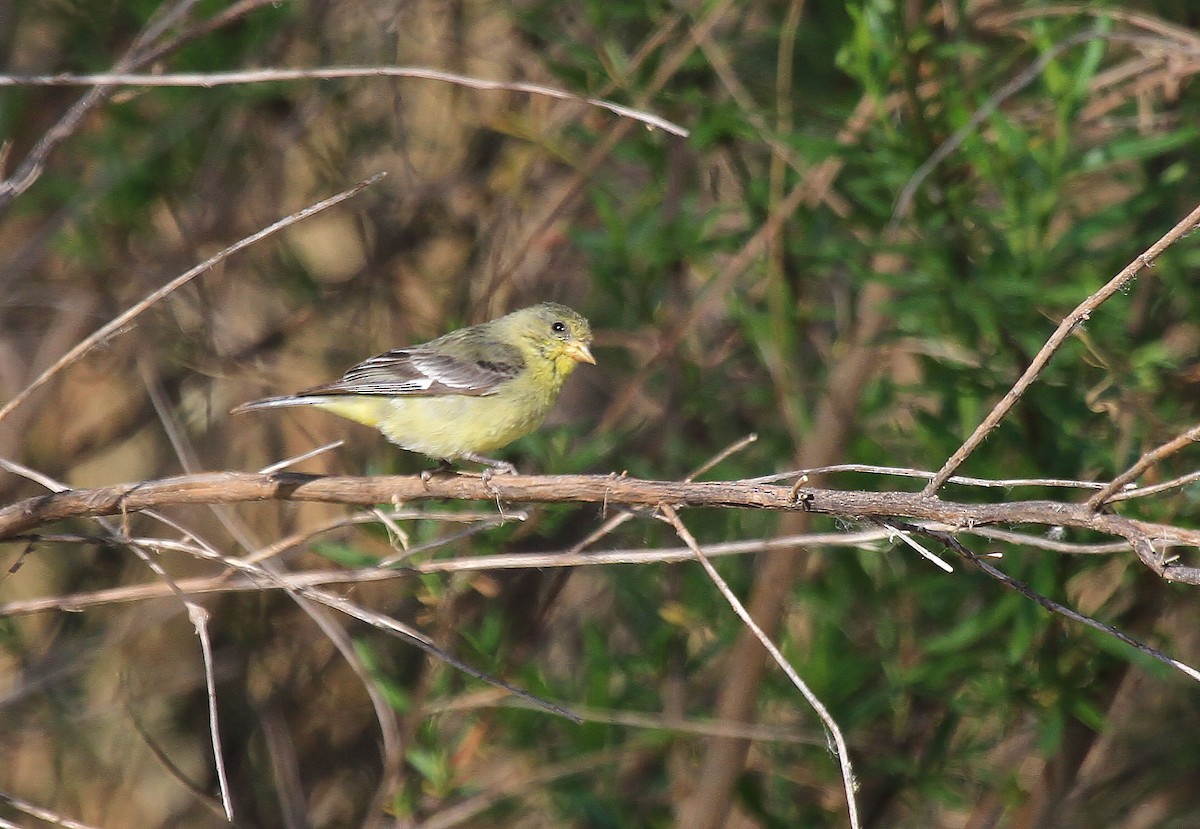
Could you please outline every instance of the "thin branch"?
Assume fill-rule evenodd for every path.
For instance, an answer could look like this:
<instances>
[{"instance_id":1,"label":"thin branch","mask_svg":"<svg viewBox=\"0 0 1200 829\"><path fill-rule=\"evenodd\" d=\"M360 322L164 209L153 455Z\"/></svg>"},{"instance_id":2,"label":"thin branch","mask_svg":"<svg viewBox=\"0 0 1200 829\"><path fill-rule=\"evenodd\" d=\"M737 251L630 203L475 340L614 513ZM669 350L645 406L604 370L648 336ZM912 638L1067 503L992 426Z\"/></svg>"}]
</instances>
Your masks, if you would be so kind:
<instances>
[{"instance_id":1,"label":"thin branch","mask_svg":"<svg viewBox=\"0 0 1200 829\"><path fill-rule=\"evenodd\" d=\"M0 422L5 418L34 392L63 370L73 364L90 351L125 329L142 313L201 274L243 249L275 233L345 200L378 181L387 174L381 172L339 193L291 214L228 247L152 292L128 309L81 341L0 409Z\"/></svg>"},{"instance_id":2,"label":"thin branch","mask_svg":"<svg viewBox=\"0 0 1200 829\"><path fill-rule=\"evenodd\" d=\"M197 22L189 28L178 33L154 47L146 50L139 60L139 66L152 65L178 49L225 26L235 22L261 7L269 5L277 7L281 4L281 0L236 0L209 18Z\"/></svg>"},{"instance_id":3,"label":"thin branch","mask_svg":"<svg viewBox=\"0 0 1200 829\"><path fill-rule=\"evenodd\" d=\"M172 778L182 785L206 808L221 819L225 819L224 805L214 798L195 781L190 773L179 766L171 757L168 750L151 734L142 719L142 713L126 698L123 705L125 715L144 744Z\"/></svg>"},{"instance_id":4,"label":"thin branch","mask_svg":"<svg viewBox=\"0 0 1200 829\"><path fill-rule=\"evenodd\" d=\"M404 623L354 604L343 597L326 592L308 584L289 583L289 576L270 561L257 565L223 555L206 544L199 544L198 556L218 561L248 578L260 589L270 587L284 590L335 644L360 678L376 706L388 756L397 756L398 744L391 735L393 730L391 708L375 686L365 667L357 657L346 633L313 603L320 604L408 641L435 658L466 674L503 689L532 704L577 722L579 717L566 709L464 662L438 646L424 633Z\"/></svg>"},{"instance_id":5,"label":"thin branch","mask_svg":"<svg viewBox=\"0 0 1200 829\"><path fill-rule=\"evenodd\" d=\"M312 527L306 528L253 551L244 557L244 562L257 563L278 556L307 542L319 535L348 526L378 523L379 519L376 510L369 510L362 513L334 518ZM501 522L496 512L472 511L395 510L387 514L392 521L411 520L426 520L453 523L479 524L487 522L497 526ZM429 542L413 549L413 553L435 549L451 541L455 538L448 537ZM524 521L528 515L518 512L509 512L505 517L511 520ZM381 561L378 566L387 566L387 561Z\"/></svg>"},{"instance_id":6,"label":"thin branch","mask_svg":"<svg viewBox=\"0 0 1200 829\"><path fill-rule=\"evenodd\" d=\"M34 75L0 75L0 86L88 86L103 89L121 86L158 87L189 87L210 88L227 85L308 80L320 80L374 77L392 77L440 81L479 90L516 92L587 104L684 138L688 137L689 130L657 115L602 99L583 96L540 84L489 80L425 67L376 66L372 67L326 67L310 69L269 69L200 73L173 73L151 74L121 73Z\"/></svg>"},{"instance_id":7,"label":"thin branch","mask_svg":"<svg viewBox=\"0 0 1200 829\"><path fill-rule=\"evenodd\" d=\"M375 712L383 743L383 772L375 799L381 801L392 784L400 766L403 751L394 709L374 681L346 632L329 611L289 590L288 595L330 641L359 678ZM153 371L139 358L138 362L149 397L176 456L186 472L193 473L200 467L192 444L171 411L159 382ZM251 540L253 533L237 514L225 506L211 505L210 510L219 522L245 550L257 546ZM206 678L209 682L209 703L213 718L213 743L217 758L218 776L222 784L222 793L226 792L224 766L215 722L216 710L215 684L211 680L211 662L206 661ZM203 542L197 533L155 513L155 517L180 531L184 538L194 539L218 558L224 558L216 548ZM207 612L189 602L189 617L207 621ZM266 561L260 566L267 574L278 575L282 570L276 561ZM282 788L278 795L285 808L291 799ZM210 649L205 648L206 659L211 657ZM206 632L207 628L198 626L197 630ZM272 748L272 758L278 756Z\"/></svg>"},{"instance_id":8,"label":"thin branch","mask_svg":"<svg viewBox=\"0 0 1200 829\"><path fill-rule=\"evenodd\" d=\"M359 584L409 578L416 574L472 572L514 569L540 569L672 563L694 560L694 553L687 547L653 549L619 549L585 553L573 549L555 553L522 553L478 555L428 561L402 568L373 567L354 570L316 570L278 574L273 582L227 573L176 580L180 588L189 595L242 592L346 584ZM894 536L894 530L869 530L849 533L804 533L773 538L718 543L701 546L706 558L751 554L781 549L833 547L872 548ZM21 599L0 605L0 618L58 610L74 612L105 605L157 599L170 595L165 586L156 582L41 598ZM1033 535L975 526L957 532L1023 546L1073 554L1109 554L1131 550L1126 541L1103 544L1071 544ZM226 558L193 544L163 539L136 537L131 541L149 549L183 553L221 562ZM52 534L15 537L29 543L98 543L109 538L76 534ZM954 528L941 524L917 523L922 532L955 532Z\"/></svg>"},{"instance_id":9,"label":"thin branch","mask_svg":"<svg viewBox=\"0 0 1200 829\"><path fill-rule=\"evenodd\" d=\"M1125 490L1111 496L1107 501L1112 502L1131 500L1146 497L1186 486L1200 480L1200 472L1191 472L1173 479L1156 484L1143 487L1135 487L1127 486Z\"/></svg>"},{"instance_id":10,"label":"thin branch","mask_svg":"<svg viewBox=\"0 0 1200 829\"><path fill-rule=\"evenodd\" d=\"M699 545L679 517L675 509L668 504L662 504L661 511L683 542L691 550L719 591L742 621L758 640L805 698L821 720L833 741L842 776L847 802L848 813L852 829L858 829L859 823L855 792L855 783L848 749L839 726L823 703L807 685L771 639L754 620L746 609L701 550Z\"/></svg>"},{"instance_id":11,"label":"thin branch","mask_svg":"<svg viewBox=\"0 0 1200 829\"><path fill-rule=\"evenodd\" d=\"M684 718L657 712L645 712L589 707L580 707L573 709L588 723L608 724L655 731L665 731L709 737L723 737L767 743L781 743L824 746L826 741L815 733L799 731L778 723L758 724ZM471 692L449 700L432 702L421 707L419 712L426 717L450 712L473 711L485 708L496 707L529 709L528 704L492 688ZM695 557L689 553L689 561Z\"/></svg>"},{"instance_id":12,"label":"thin branch","mask_svg":"<svg viewBox=\"0 0 1200 829\"><path fill-rule=\"evenodd\" d=\"M266 587L284 590L335 645L361 680L375 708L383 736L386 755L390 758L399 757L399 745L393 735L395 728L393 710L358 657L346 633L316 604L320 604L408 641L435 658L466 674L503 689L531 704L578 722L578 717L568 710L460 660L434 643L432 639L417 629L389 617L356 605L344 598L316 588L311 584L290 583L288 575L272 560L259 565L224 555L199 539L193 532L189 534L198 542L194 555L219 562L250 579L258 591ZM175 529L187 532L168 519L148 512Z\"/></svg>"},{"instance_id":13,"label":"thin branch","mask_svg":"<svg viewBox=\"0 0 1200 829\"><path fill-rule=\"evenodd\" d=\"M0 801L21 812L56 826L60 826L66 829L96 829L93 826L62 816L22 799L0 791Z\"/></svg>"},{"instance_id":14,"label":"thin branch","mask_svg":"<svg viewBox=\"0 0 1200 829\"><path fill-rule=\"evenodd\" d=\"M192 623L201 644L208 708L208 721L210 729L210 739L214 752L214 762L218 777L220 800L226 818L230 823L234 821L232 801L220 735L212 645L208 630L209 614L207 610L189 599L185 601L189 619Z\"/></svg>"},{"instance_id":15,"label":"thin branch","mask_svg":"<svg viewBox=\"0 0 1200 829\"><path fill-rule=\"evenodd\" d=\"M925 531L928 536L939 541L989 576L1053 613L1083 624L1114 638L1146 655L1179 671L1195 681L1200 682L1200 671L1177 660L1164 653L1141 642L1120 630L1058 603L1042 595L1026 584L1004 573L976 554L952 536ZM912 531L920 531L915 526Z\"/></svg>"},{"instance_id":16,"label":"thin branch","mask_svg":"<svg viewBox=\"0 0 1200 829\"><path fill-rule=\"evenodd\" d=\"M280 471L342 446L346 442L340 439L325 444L298 455L281 460L260 469L261 473L270 473Z\"/></svg>"},{"instance_id":17,"label":"thin branch","mask_svg":"<svg viewBox=\"0 0 1200 829\"><path fill-rule=\"evenodd\" d=\"M965 442L956 450L922 492L929 496L933 496L1004 418L1038 377L1052 358L1078 325L1084 323L1095 310L1134 279L1167 249L1200 226L1200 205L1101 288L1088 297L1064 318L1019 379L989 413Z\"/></svg>"},{"instance_id":18,"label":"thin branch","mask_svg":"<svg viewBox=\"0 0 1200 829\"><path fill-rule=\"evenodd\" d=\"M897 199L894 214L894 222L909 218L917 191L937 166L956 151L969 136L1004 102L1034 81L1052 61L1065 51L1079 44L1107 37L1106 33L1096 30L1088 30L1068 38L1050 48L1028 67L1013 78L983 103L961 127L942 143L914 173L902 189Z\"/></svg>"},{"instance_id":19,"label":"thin branch","mask_svg":"<svg viewBox=\"0 0 1200 829\"><path fill-rule=\"evenodd\" d=\"M102 519L98 522L107 529L115 540L129 547L147 566L184 606L200 643L204 671L210 740L214 755L214 765L218 780L221 806L227 821L234 822L234 817L224 753L221 745L212 647L208 628L209 612L182 591L176 582L149 553L138 545L130 543L128 536Z\"/></svg>"},{"instance_id":20,"label":"thin branch","mask_svg":"<svg viewBox=\"0 0 1200 829\"><path fill-rule=\"evenodd\" d=\"M735 441L714 455L699 466L686 477L684 481L692 481L706 473L725 460L756 442L759 436L755 433L751 433Z\"/></svg>"},{"instance_id":21,"label":"thin branch","mask_svg":"<svg viewBox=\"0 0 1200 829\"><path fill-rule=\"evenodd\" d=\"M38 140L9 177L0 179L0 213L4 212L12 202L34 184L41 175L52 152L78 130L89 113L107 99L112 90L93 85L71 105L68 109ZM145 59L154 41L167 31L169 27L180 20L197 4L198 0L181 0L170 7L161 5L114 65L114 72L124 72L138 67Z\"/></svg>"},{"instance_id":22,"label":"thin branch","mask_svg":"<svg viewBox=\"0 0 1200 829\"><path fill-rule=\"evenodd\" d=\"M358 606L343 598L312 587L286 584L282 573L272 567L271 561L261 566L225 556L167 518L147 511L150 515L193 538L197 543L190 548L194 555L219 561L228 567L252 578L260 587L265 584L285 590L346 656L351 666L361 678L379 716L388 757L399 757L387 724L391 719L391 709L376 688L355 655L345 634L311 603L320 604L409 641L420 649L460 671L502 689L531 704L560 715L577 723L581 721L577 714L464 662L438 646L423 633L401 622ZM159 576L171 593L182 599L201 638L205 660L211 718L216 716L215 695L211 661L211 646L207 644L207 612L193 603L181 587L143 550L131 543L126 529L119 530L101 517L91 516L114 538L128 546ZM211 720L213 743L224 806L228 819L232 820L231 802L225 777L223 757L215 718ZM67 491L64 485L42 475L48 488L57 494ZM130 510L122 508L117 511L126 518Z\"/></svg>"},{"instance_id":23,"label":"thin branch","mask_svg":"<svg viewBox=\"0 0 1200 829\"><path fill-rule=\"evenodd\" d=\"M269 4L278 5L279 0L241 0L230 5L212 17L170 37L164 37L175 24L182 22L198 4L198 0L182 0L172 6L163 6L157 9L147 24L113 66L113 73L125 73L156 62L187 43L237 21L256 9ZM14 200L32 186L42 174L50 156L57 147L80 129L86 117L111 95L112 89L104 86L94 86L82 94L61 117L40 138L8 178L0 178L0 213L4 212ZM0 177L6 167L4 153L0 151Z\"/></svg>"},{"instance_id":24,"label":"thin branch","mask_svg":"<svg viewBox=\"0 0 1200 829\"><path fill-rule=\"evenodd\" d=\"M888 540L898 539L914 550L920 555L947 573L953 573L953 567L944 560L933 553L913 539L910 532L894 527L886 522L878 521L877 523L886 530L894 534Z\"/></svg>"},{"instance_id":25,"label":"thin branch","mask_svg":"<svg viewBox=\"0 0 1200 829\"><path fill-rule=\"evenodd\" d=\"M1115 478L1106 486L1090 498L1087 503L1090 508L1098 510L1126 485L1133 482L1152 466L1200 440L1200 425L1191 428L1173 439L1146 453L1133 465Z\"/></svg>"},{"instance_id":26,"label":"thin branch","mask_svg":"<svg viewBox=\"0 0 1200 829\"><path fill-rule=\"evenodd\" d=\"M412 547L396 554L380 560L378 564L379 568L390 568L414 556L469 538L513 521L524 521L529 516L524 512L511 512L506 510L502 513L494 513L490 516L481 519L458 531L426 543Z\"/></svg>"},{"instance_id":27,"label":"thin branch","mask_svg":"<svg viewBox=\"0 0 1200 829\"><path fill-rule=\"evenodd\" d=\"M936 473L920 469L856 463L841 463L788 471L751 479L748 481L767 483L825 474L846 472L929 479L935 478ZM954 475L946 483L985 488L1051 487L1058 488L1101 489L1106 485L1101 482L1056 478L1032 478L992 479Z\"/></svg>"},{"instance_id":28,"label":"thin branch","mask_svg":"<svg viewBox=\"0 0 1200 829\"><path fill-rule=\"evenodd\" d=\"M581 723L582 719L574 712L479 669L459 659L435 644L428 636L416 629L395 619L366 609L334 594L311 588L287 588L300 595L388 633L399 636L435 658L468 675L487 683L503 689L543 710L557 714L576 723Z\"/></svg>"},{"instance_id":29,"label":"thin branch","mask_svg":"<svg viewBox=\"0 0 1200 829\"><path fill-rule=\"evenodd\" d=\"M446 806L418 824L407 824L415 829L453 829L464 824L479 825L475 818L505 798L528 796L532 790L565 777L581 774L608 765L616 764L631 753L628 748L608 749L555 764L543 766L530 773L503 776L501 781L452 805Z\"/></svg>"},{"instance_id":30,"label":"thin branch","mask_svg":"<svg viewBox=\"0 0 1200 829\"><path fill-rule=\"evenodd\" d=\"M211 641L208 630L208 612L194 602L183 592L175 581L146 549L130 540L126 527L118 527L106 519L97 517L96 521L105 531L110 539L128 546L159 579L162 585L181 602L187 611L200 643L205 679L211 741L220 794L220 804L227 821L233 822L232 800L220 738ZM52 492L62 492L67 490L66 485L50 477L37 473L26 476L36 480ZM35 472L22 466L22 474ZM6 468L16 468L17 464L5 463Z\"/></svg>"}]
</instances>

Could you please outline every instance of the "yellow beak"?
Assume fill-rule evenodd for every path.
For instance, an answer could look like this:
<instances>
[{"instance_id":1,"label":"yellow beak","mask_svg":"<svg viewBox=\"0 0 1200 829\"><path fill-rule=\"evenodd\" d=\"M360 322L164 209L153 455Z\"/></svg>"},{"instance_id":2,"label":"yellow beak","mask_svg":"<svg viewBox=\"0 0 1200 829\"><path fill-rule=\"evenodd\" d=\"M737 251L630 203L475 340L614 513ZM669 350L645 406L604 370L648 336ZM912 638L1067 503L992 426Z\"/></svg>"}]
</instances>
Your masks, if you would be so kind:
<instances>
[{"instance_id":1,"label":"yellow beak","mask_svg":"<svg viewBox=\"0 0 1200 829\"><path fill-rule=\"evenodd\" d=\"M565 344L564 351L565 355L579 362L584 362L595 365L596 361L587 345L581 342L573 341Z\"/></svg>"}]
</instances>

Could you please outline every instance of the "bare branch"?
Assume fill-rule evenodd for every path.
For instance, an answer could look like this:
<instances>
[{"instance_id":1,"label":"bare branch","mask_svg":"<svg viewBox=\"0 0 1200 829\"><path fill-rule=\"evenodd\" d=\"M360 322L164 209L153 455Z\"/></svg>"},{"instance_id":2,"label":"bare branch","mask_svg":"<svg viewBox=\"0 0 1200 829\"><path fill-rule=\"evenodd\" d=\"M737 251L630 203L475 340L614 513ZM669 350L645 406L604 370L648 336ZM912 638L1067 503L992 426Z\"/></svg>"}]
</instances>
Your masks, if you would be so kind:
<instances>
[{"instance_id":1,"label":"bare branch","mask_svg":"<svg viewBox=\"0 0 1200 829\"><path fill-rule=\"evenodd\" d=\"M1161 483L1141 487L1127 486L1123 491L1115 494L1108 498L1109 502L1125 501L1142 498L1183 487L1200 480L1200 472L1192 472Z\"/></svg>"},{"instance_id":2,"label":"bare branch","mask_svg":"<svg viewBox=\"0 0 1200 829\"><path fill-rule=\"evenodd\" d=\"M947 573L953 573L953 567L945 561L911 538L911 532L903 530L881 521L877 524L884 529L894 533L893 538L897 538L906 545L913 549L920 555Z\"/></svg>"},{"instance_id":3,"label":"bare branch","mask_svg":"<svg viewBox=\"0 0 1200 829\"><path fill-rule=\"evenodd\" d=\"M358 584L408 578L415 574L472 572L519 569L542 569L680 562L694 560L694 552L685 546L655 549L631 548L584 552L574 549L561 552L470 555L459 558L429 560L399 568L389 567L382 560L378 566L357 569L313 570L295 573L278 573L270 582L230 573L176 580L181 590L190 595L296 588L338 584ZM843 547L871 548L892 539L895 529L877 529L853 532L811 533L701 545L702 552L709 558L751 554L780 549ZM156 599L171 595L166 585L153 582L50 597L22 599L0 604L0 618L58 610L74 612L105 605ZM958 530L976 537L1068 554L1109 554L1131 551L1126 541L1099 544L1075 544L1033 535L983 527ZM192 543L136 536L128 542L165 552L179 552L223 563L226 556L213 556L211 551ZM329 527L375 520L372 515L356 515L344 521L330 522L312 531L297 534L266 548L272 556L287 546L296 546ZM43 534L16 538L29 543L94 543L110 540L106 537L71 534ZM411 513L402 517L409 519L448 520L459 513ZM950 533L956 529L939 523L916 523L921 532ZM261 552L233 563L253 563L264 556Z\"/></svg>"},{"instance_id":4,"label":"bare branch","mask_svg":"<svg viewBox=\"0 0 1200 829\"><path fill-rule=\"evenodd\" d=\"M644 480L615 475L499 476L486 480L473 476L443 475L424 480L419 476L325 476L296 473L257 474L239 471L190 475L83 490L71 490L34 497L0 508L0 539L10 538L64 519L137 512L167 506L191 504L223 504L270 500L372 505L443 499L513 502L618 504L626 506L654 507L662 503L690 506L817 512L849 519L900 518L941 522L952 527L1029 524L1086 529L1126 539L1133 545L1141 539L1152 545L1200 547L1200 530L1148 522L1123 516L1096 513L1086 504L1041 500L978 504L946 501L920 493L805 489L740 481L677 482ZM1168 580L1192 582L1192 569L1161 562L1153 569Z\"/></svg>"},{"instance_id":5,"label":"bare branch","mask_svg":"<svg viewBox=\"0 0 1200 829\"><path fill-rule=\"evenodd\" d=\"M1063 52L1079 44L1098 39L1106 39L1105 33L1095 30L1088 30L1068 38L1050 48L1028 67L1009 81L986 100L958 130L939 146L908 180L898 196L894 213L894 220L903 220L910 216L914 199L920 187L937 166L956 151L969 136L1005 101L1030 84Z\"/></svg>"},{"instance_id":6,"label":"bare branch","mask_svg":"<svg viewBox=\"0 0 1200 829\"><path fill-rule=\"evenodd\" d=\"M186 18L197 4L199 0L180 0L172 5L164 5L158 9L113 66L113 73L129 72L160 58L195 36L234 21L261 5L262 1L237 3L190 32L158 42L172 27ZM88 114L107 99L113 89L105 86L91 85L34 145L9 178L0 178L0 213L4 212L16 198L33 185L41 175L50 156L58 146L79 130ZM4 166L0 164L0 177Z\"/></svg>"},{"instance_id":7,"label":"bare branch","mask_svg":"<svg viewBox=\"0 0 1200 829\"><path fill-rule=\"evenodd\" d=\"M679 517L675 509L668 504L663 504L660 509L667 522L671 524L680 538L693 553L711 580L736 614L759 641L814 710L831 737L842 775L851 829L856 829L860 826L855 795L855 783L847 746L841 730L836 721L822 702L803 680L763 629L758 625L715 568L704 555L695 539Z\"/></svg>"},{"instance_id":8,"label":"bare branch","mask_svg":"<svg viewBox=\"0 0 1200 829\"><path fill-rule=\"evenodd\" d=\"M233 822L232 799L228 784L224 754L220 740L211 641L208 630L209 615L206 609L192 601L181 589L154 557L139 545L131 541L125 526L119 527L99 516L96 522L107 532L109 537L125 543L147 566L158 577L160 581L184 606L192 623L200 643L204 669L208 706L210 733L220 793L220 804L227 821ZM53 492L67 491L66 484L14 463L0 459L0 466L34 480Z\"/></svg>"},{"instance_id":9,"label":"bare branch","mask_svg":"<svg viewBox=\"0 0 1200 829\"><path fill-rule=\"evenodd\" d=\"M124 329L146 310L193 279L239 251L277 232L349 198L387 175L381 172L335 195L286 216L276 222L222 250L149 294L137 303L82 340L0 409L0 422L6 417L35 391L64 369L77 361L90 351Z\"/></svg>"},{"instance_id":10,"label":"bare branch","mask_svg":"<svg viewBox=\"0 0 1200 829\"><path fill-rule=\"evenodd\" d=\"M212 88L217 86L273 82L379 77L411 78L446 82L478 90L519 92L587 104L684 138L690 134L687 129L657 115L602 99L581 96L559 89L538 84L489 80L425 67L376 66L372 67L326 67L310 69L267 69L202 73L173 73L151 74L124 73L33 75L0 75L0 86L90 86L100 90L119 86Z\"/></svg>"},{"instance_id":11,"label":"bare branch","mask_svg":"<svg viewBox=\"0 0 1200 829\"><path fill-rule=\"evenodd\" d=\"M1135 464L1115 478L1106 486L1089 499L1088 506L1093 509L1099 509L1113 497L1122 487L1134 481L1150 467L1200 440L1200 426L1194 426L1166 443L1144 454Z\"/></svg>"},{"instance_id":12,"label":"bare branch","mask_svg":"<svg viewBox=\"0 0 1200 829\"><path fill-rule=\"evenodd\" d=\"M751 479L754 483L769 483L828 473L845 472L928 479L932 479L936 473L920 469L857 463L839 463L778 473ZM1104 483L1058 478L1031 478L993 479L954 475L946 483L985 488L1051 487L1102 490Z\"/></svg>"},{"instance_id":13,"label":"bare branch","mask_svg":"<svg viewBox=\"0 0 1200 829\"><path fill-rule=\"evenodd\" d=\"M60 826L66 829L95 829L92 825L87 824L68 818L59 815L30 802L6 793L0 792L0 801L19 811L56 826Z\"/></svg>"},{"instance_id":14,"label":"bare branch","mask_svg":"<svg viewBox=\"0 0 1200 829\"><path fill-rule=\"evenodd\" d=\"M1115 628L1056 602L1042 595L1026 584L1002 572L954 538L938 533L927 533L931 538L935 538L991 577L1051 612L1080 623L1106 634L1183 673L1195 681L1200 682L1200 671L1173 658Z\"/></svg>"},{"instance_id":15,"label":"bare branch","mask_svg":"<svg viewBox=\"0 0 1200 829\"><path fill-rule=\"evenodd\" d=\"M934 495L1016 404L1041 373L1075 328L1086 321L1090 314L1135 278L1167 249L1200 226L1200 205L1101 288L1088 297L1064 318L1019 379L989 413L971 435L949 459L924 489L925 495Z\"/></svg>"}]
</instances>

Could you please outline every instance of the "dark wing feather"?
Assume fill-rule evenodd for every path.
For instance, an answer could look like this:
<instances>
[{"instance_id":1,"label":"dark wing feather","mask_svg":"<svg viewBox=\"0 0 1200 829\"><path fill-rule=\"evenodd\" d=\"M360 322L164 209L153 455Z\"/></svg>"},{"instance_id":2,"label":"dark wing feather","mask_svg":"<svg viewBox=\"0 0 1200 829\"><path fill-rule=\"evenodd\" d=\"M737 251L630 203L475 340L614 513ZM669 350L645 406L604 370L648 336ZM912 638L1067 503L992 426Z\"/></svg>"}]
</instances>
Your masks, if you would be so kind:
<instances>
[{"instance_id":1,"label":"dark wing feather","mask_svg":"<svg viewBox=\"0 0 1200 829\"><path fill-rule=\"evenodd\" d=\"M514 377L525 364L518 350L511 347L497 347L493 344L486 357L480 354L454 355L424 346L396 349L371 358L349 369L341 380L306 390L301 395L325 395L352 394L394 396L419 395L459 395L482 396L494 392L498 386Z\"/></svg>"}]
</instances>

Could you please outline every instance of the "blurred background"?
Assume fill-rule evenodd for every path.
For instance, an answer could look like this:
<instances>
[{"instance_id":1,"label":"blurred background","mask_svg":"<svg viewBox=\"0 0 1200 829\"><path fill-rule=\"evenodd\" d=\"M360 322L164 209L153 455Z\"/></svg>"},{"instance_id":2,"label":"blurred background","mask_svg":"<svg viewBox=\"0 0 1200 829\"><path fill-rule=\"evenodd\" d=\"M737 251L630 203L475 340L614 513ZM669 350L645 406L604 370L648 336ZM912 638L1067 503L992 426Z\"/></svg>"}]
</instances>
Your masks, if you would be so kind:
<instances>
[{"instance_id":1,"label":"blurred background","mask_svg":"<svg viewBox=\"0 0 1200 829\"><path fill-rule=\"evenodd\" d=\"M936 470L1024 370L1059 320L1193 209L1200 191L1200 9L1186 0L1068 4L910 0L295 2L16 2L0 5L4 73L207 72L289 67L416 66L612 99L685 126L686 139L575 101L426 80L373 77L172 88L116 87L67 125L29 186L0 194L0 402L9 400L83 337L193 265L281 217L384 170L384 181L205 272L36 393L0 424L0 455L76 488L195 472L256 469L342 438L345 443L294 468L340 474L413 473L429 466L366 429L315 411L226 414L234 404L331 380L361 358L545 299L567 303L592 320L599 366L577 371L546 428L505 450L522 471L682 478L749 432L759 438L704 475L738 479L839 460ZM281 590L207 596L222 739L238 826L813 827L847 825L839 771L815 715L761 652L695 563L413 575L335 588L358 604L420 628L459 659L585 714L585 725L506 703L505 696L369 626L330 616L349 638L340 644ZM944 574L903 547L789 545L717 564L843 727L855 765L864 827L1193 827L1200 804L1200 687L1108 638L1058 618L970 569ZM220 826L199 641L178 597L96 602L69 613L67 598L160 581L133 551L90 522L51 527L63 538L0 544L0 792L98 827ZM1194 425L1200 406L1199 250L1186 238L1078 330L1024 400L962 470L983 477L1111 478L1148 449ZM1197 665L1197 588L1161 583L1128 552L1083 555L963 537L1041 592ZM368 568L395 553L395 540L376 522L323 528L354 511L328 505L253 504L166 511L182 529L130 515L130 534L203 542L233 558L286 539L274 561L286 571ZM589 506L534 506L501 527L480 504L430 504L395 522L422 560L572 549L613 515ZM3 174L13 177L87 87L0 86ZM857 528L812 517L691 509L682 518L703 544ZM643 514L617 527L588 549L678 547L673 529ZM1154 521L1193 524L1200 492L1195 486L1119 508ZM221 564L156 547L151 554L176 580L221 574ZM944 498L1062 498L1061 490L946 488ZM841 474L819 479L832 487L918 489L919 482ZM46 491L31 479L2 472L3 504ZM1164 480L1196 466L1185 451L1143 479ZM0 799L0 818L24 827L46 825ZM394 711L383 730L367 686ZM1078 544L1107 540L1070 531L1055 540ZM922 168L954 136L941 163Z\"/></svg>"}]
</instances>

